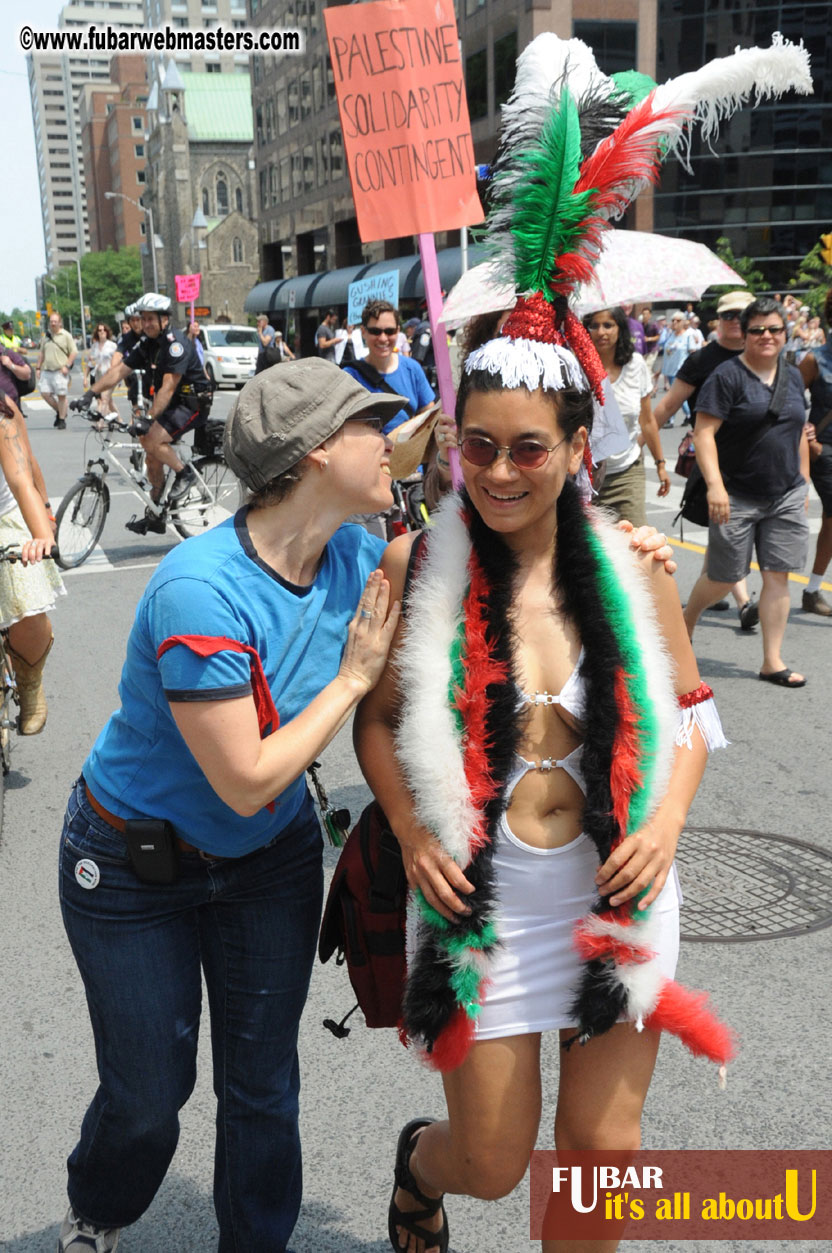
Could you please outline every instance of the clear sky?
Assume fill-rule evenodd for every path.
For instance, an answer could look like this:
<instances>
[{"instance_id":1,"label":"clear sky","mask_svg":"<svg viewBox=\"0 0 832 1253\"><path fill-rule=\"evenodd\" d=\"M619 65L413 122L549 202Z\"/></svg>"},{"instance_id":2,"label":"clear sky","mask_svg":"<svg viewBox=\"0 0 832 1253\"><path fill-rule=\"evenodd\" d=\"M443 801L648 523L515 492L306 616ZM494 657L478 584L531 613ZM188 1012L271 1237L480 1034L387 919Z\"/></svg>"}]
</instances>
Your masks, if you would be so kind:
<instances>
[{"instance_id":1,"label":"clear sky","mask_svg":"<svg viewBox=\"0 0 832 1253\"><path fill-rule=\"evenodd\" d=\"M0 198L0 238L2 242L2 280L0 284L0 309L9 311L14 307L35 308L35 277L45 270L45 253L31 108L25 56L19 46L17 33L25 12L25 21L35 29L55 29L62 6L61 0L27 0L25 6L15 6L8 0L4 0L5 34L0 46L0 110L2 142L3 194ZM12 11L20 15L8 19Z\"/></svg>"}]
</instances>

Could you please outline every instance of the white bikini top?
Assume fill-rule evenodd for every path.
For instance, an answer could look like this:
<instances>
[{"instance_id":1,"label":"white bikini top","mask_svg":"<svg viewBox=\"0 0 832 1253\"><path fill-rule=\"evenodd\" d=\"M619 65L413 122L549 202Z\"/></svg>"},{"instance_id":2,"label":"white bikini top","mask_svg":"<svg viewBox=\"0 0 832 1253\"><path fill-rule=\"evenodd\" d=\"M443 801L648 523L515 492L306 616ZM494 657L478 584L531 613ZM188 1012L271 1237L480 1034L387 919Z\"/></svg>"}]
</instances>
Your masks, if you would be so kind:
<instances>
[{"instance_id":1,"label":"white bikini top","mask_svg":"<svg viewBox=\"0 0 832 1253\"><path fill-rule=\"evenodd\" d=\"M545 691L532 693L518 692L520 705L559 705L579 722L584 720L586 701L586 689L580 670L584 655L582 648L577 663L557 695ZM564 770L575 782L585 795L586 791L585 781L581 770L582 744L578 746L563 759L546 758L532 762L517 754L514 766L507 781L507 801L522 777L531 770L549 771L559 768Z\"/></svg>"}]
</instances>

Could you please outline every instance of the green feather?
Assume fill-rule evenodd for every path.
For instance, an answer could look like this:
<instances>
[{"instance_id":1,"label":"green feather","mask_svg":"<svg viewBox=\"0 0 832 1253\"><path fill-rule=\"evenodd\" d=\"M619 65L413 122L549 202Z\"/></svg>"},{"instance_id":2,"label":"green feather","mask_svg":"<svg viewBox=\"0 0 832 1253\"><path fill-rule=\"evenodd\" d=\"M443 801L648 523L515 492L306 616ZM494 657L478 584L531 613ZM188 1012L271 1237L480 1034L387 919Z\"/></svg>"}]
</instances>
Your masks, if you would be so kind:
<instances>
[{"instance_id":1,"label":"green feather","mask_svg":"<svg viewBox=\"0 0 832 1253\"><path fill-rule=\"evenodd\" d=\"M511 232L514 248L515 283L519 292L540 291L548 295L548 285L557 257L572 250L582 237L592 205L592 191L573 194L581 162L579 112L568 89L563 87L558 107L552 109L537 143L516 154L514 169L502 177L498 195L501 200L510 199L512 209Z\"/></svg>"},{"instance_id":2,"label":"green feather","mask_svg":"<svg viewBox=\"0 0 832 1253\"><path fill-rule=\"evenodd\" d=\"M637 733L640 747L639 766L642 782L634 791L630 799L627 833L634 833L644 824L649 814L655 768L655 756L651 749L658 736L658 720L655 706L648 689L641 646L629 599L624 595L614 567L589 521L585 523L590 548L594 556L598 573L598 589L607 617L620 648L628 691L637 716Z\"/></svg>"},{"instance_id":3,"label":"green feather","mask_svg":"<svg viewBox=\"0 0 832 1253\"><path fill-rule=\"evenodd\" d=\"M463 616L457 628L450 652L450 676L448 692L448 700L458 734L461 740L465 730L463 717L457 705L457 693L464 691L465 681L464 651L465 631L465 622ZM464 603L468 593L466 588Z\"/></svg>"},{"instance_id":4,"label":"green feather","mask_svg":"<svg viewBox=\"0 0 832 1253\"><path fill-rule=\"evenodd\" d=\"M469 1007L475 1006L479 1007L478 1003L482 976L475 968L458 968L453 973L450 980L451 986L455 992L457 1003L463 1006L470 1013Z\"/></svg>"}]
</instances>

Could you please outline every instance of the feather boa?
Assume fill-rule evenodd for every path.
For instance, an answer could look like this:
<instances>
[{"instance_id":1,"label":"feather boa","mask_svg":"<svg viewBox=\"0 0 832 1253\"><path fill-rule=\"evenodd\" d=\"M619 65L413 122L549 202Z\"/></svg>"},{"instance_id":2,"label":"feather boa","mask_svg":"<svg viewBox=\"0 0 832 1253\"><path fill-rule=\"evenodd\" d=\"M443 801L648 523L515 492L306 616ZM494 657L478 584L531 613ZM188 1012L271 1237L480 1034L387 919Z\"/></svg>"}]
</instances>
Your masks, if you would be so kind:
<instances>
[{"instance_id":1,"label":"feather boa","mask_svg":"<svg viewBox=\"0 0 832 1253\"><path fill-rule=\"evenodd\" d=\"M485 997L490 963L500 939L491 855L510 771L522 731L512 665L510 613L514 565L509 551L455 495L441 504L413 585L398 663L405 700L397 735L397 757L415 801L416 815L475 885L470 918L450 924L416 894L415 948L404 1003L404 1030L439 1070L452 1069L463 1060L475 1036L475 1019ZM577 623L585 652L581 672L587 691L583 763L587 786L584 824L602 863L619 841L643 825L664 795L672 766L678 718L669 659L655 617L651 597L629 555L628 541L599 515L585 513L574 487L566 484L558 506L558 554L555 575L566 612ZM637 1024L676 1031L692 1049L725 1063L732 1053L731 1036L694 995L661 977L652 947L650 911L631 903L614 909L601 900L576 929L575 943L585 964L573 1008L582 1042L610 1028L623 1016Z\"/></svg>"}]
</instances>

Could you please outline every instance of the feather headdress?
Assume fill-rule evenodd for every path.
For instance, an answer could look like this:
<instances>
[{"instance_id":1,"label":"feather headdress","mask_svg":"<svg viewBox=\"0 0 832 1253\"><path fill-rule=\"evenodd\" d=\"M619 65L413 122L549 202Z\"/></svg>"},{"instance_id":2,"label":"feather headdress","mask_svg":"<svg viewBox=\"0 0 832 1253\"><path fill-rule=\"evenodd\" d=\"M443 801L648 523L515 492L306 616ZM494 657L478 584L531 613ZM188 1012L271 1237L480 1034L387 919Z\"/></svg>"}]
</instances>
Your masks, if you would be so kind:
<instances>
[{"instance_id":1,"label":"feather headdress","mask_svg":"<svg viewBox=\"0 0 832 1253\"><path fill-rule=\"evenodd\" d=\"M775 33L770 49L744 49L653 88L643 75L602 75L585 44L546 33L534 40L519 58L514 92L505 107L501 146L493 165L487 243L499 279L512 282L521 296L499 339L486 344L466 359L466 371L481 369L506 375L506 386L563 387L571 384L575 368L585 376L584 386L603 405L603 368L581 324L568 313L566 300L578 284L588 281L598 260L604 233L646 185L657 181L662 162L673 152L686 162L692 126L699 125L706 141L715 135L721 122L753 97L755 102L793 90L804 95L812 92L808 51ZM563 350L578 360L574 368L566 361Z\"/></svg>"}]
</instances>

